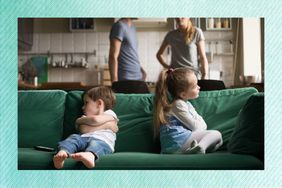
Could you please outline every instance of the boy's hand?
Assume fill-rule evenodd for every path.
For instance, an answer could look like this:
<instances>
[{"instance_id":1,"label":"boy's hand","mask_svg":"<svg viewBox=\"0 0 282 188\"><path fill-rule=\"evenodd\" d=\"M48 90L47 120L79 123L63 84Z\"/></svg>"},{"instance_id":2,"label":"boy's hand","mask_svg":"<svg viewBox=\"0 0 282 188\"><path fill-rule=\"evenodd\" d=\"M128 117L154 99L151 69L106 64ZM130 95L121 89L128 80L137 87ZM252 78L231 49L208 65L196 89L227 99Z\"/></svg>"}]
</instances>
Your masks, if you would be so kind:
<instances>
[{"instance_id":1,"label":"boy's hand","mask_svg":"<svg viewBox=\"0 0 282 188\"><path fill-rule=\"evenodd\" d=\"M119 129L117 125L117 121L115 119L114 121L110 121L109 124L109 129L110 129L115 133L117 133Z\"/></svg>"},{"instance_id":2,"label":"boy's hand","mask_svg":"<svg viewBox=\"0 0 282 188\"><path fill-rule=\"evenodd\" d=\"M75 123L76 125L80 125L84 124L94 126L99 126L110 121L111 121L115 120L116 122L115 118L113 116L109 115L93 115L89 116L83 116L77 119Z\"/></svg>"}]
</instances>

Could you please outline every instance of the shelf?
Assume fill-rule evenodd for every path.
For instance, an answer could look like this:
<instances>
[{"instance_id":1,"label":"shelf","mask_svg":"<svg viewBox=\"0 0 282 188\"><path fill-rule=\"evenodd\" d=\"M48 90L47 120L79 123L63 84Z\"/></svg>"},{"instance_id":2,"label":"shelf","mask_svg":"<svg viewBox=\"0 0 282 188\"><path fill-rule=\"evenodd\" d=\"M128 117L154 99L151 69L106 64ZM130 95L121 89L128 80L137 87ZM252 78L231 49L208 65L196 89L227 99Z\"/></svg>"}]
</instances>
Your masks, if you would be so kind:
<instances>
[{"instance_id":1,"label":"shelf","mask_svg":"<svg viewBox=\"0 0 282 188\"><path fill-rule=\"evenodd\" d=\"M219 17L213 18L215 17L211 17L209 18L204 18L205 20L203 24L201 24L203 29L206 31L231 31L232 29L232 19L230 18L223 18Z\"/></svg>"},{"instance_id":2,"label":"shelf","mask_svg":"<svg viewBox=\"0 0 282 188\"><path fill-rule=\"evenodd\" d=\"M88 64L88 57L89 55L93 55L96 56L96 50L92 51L94 52L56 52L38 53L31 53L27 52L17 54L19 55L40 56L48 56L46 57L50 58L50 62L48 66L48 68L57 69L87 69L89 65ZM82 55L86 57L81 59L83 60L80 62L74 61L73 56L74 55ZM54 56L56 56L57 55L63 55L65 56L63 61L54 61ZM67 65L69 67L64 67Z\"/></svg>"},{"instance_id":3,"label":"shelf","mask_svg":"<svg viewBox=\"0 0 282 188\"><path fill-rule=\"evenodd\" d=\"M221 28L216 28L212 29L206 29L206 31L231 31L231 29Z\"/></svg>"},{"instance_id":4,"label":"shelf","mask_svg":"<svg viewBox=\"0 0 282 188\"><path fill-rule=\"evenodd\" d=\"M229 42L234 40L231 38L227 39L229 38L221 39L223 38L215 38L211 39L205 39L206 44L208 42Z\"/></svg>"},{"instance_id":5,"label":"shelf","mask_svg":"<svg viewBox=\"0 0 282 188\"><path fill-rule=\"evenodd\" d=\"M68 55L75 54L79 55L77 54L84 55L92 55L96 56L96 50L92 51L94 52L44 52L46 53L37 52L39 53L35 52L26 52L18 53L18 55L36 55L40 56L43 55L41 56L47 55L45 56L58 55Z\"/></svg>"},{"instance_id":6,"label":"shelf","mask_svg":"<svg viewBox=\"0 0 282 188\"><path fill-rule=\"evenodd\" d=\"M27 52L17 54L20 55L39 56L48 56L48 58L51 58L51 62L53 63L53 59L54 57L52 56L59 55L64 55L65 57L65 62L70 62L68 61L69 57L69 55L71 60L70 61L72 65L74 61L73 60L73 55L81 55L85 56L85 60L87 64L88 60L88 56L92 55L96 56L96 50L92 51L94 52L55 52L39 53L31 53ZM54 66L55 69L58 66ZM78 66L72 66L75 67L80 67ZM63 67L62 67L60 68L65 68ZM86 66L85 68L87 68Z\"/></svg>"},{"instance_id":7,"label":"shelf","mask_svg":"<svg viewBox=\"0 0 282 188\"><path fill-rule=\"evenodd\" d=\"M206 52L206 55L210 57L211 56L232 56L235 54L231 52L226 52L216 53Z\"/></svg>"},{"instance_id":8,"label":"shelf","mask_svg":"<svg viewBox=\"0 0 282 188\"><path fill-rule=\"evenodd\" d=\"M55 67L51 65L48 65L48 68L55 69L69 70L74 69L88 69L88 67L76 66L61 67L58 66L57 68L57 66Z\"/></svg>"},{"instance_id":9,"label":"shelf","mask_svg":"<svg viewBox=\"0 0 282 188\"><path fill-rule=\"evenodd\" d=\"M234 54L235 53L227 52L225 53L215 53L212 55L217 56L233 56Z\"/></svg>"}]
</instances>

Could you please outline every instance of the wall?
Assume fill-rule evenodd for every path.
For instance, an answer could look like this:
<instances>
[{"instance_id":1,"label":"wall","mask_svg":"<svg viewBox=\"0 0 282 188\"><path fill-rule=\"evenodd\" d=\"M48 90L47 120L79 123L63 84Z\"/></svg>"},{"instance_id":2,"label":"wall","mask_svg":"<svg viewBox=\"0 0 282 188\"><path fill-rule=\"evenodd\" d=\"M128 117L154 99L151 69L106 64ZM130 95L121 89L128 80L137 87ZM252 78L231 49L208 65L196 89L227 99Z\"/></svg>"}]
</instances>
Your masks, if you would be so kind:
<instances>
[{"instance_id":1,"label":"wall","mask_svg":"<svg viewBox=\"0 0 282 188\"><path fill-rule=\"evenodd\" d=\"M244 62L244 75L252 75L257 77L259 79L256 81L260 81L261 69L261 31L260 18L243 18L243 42L244 56L243 54Z\"/></svg>"}]
</instances>

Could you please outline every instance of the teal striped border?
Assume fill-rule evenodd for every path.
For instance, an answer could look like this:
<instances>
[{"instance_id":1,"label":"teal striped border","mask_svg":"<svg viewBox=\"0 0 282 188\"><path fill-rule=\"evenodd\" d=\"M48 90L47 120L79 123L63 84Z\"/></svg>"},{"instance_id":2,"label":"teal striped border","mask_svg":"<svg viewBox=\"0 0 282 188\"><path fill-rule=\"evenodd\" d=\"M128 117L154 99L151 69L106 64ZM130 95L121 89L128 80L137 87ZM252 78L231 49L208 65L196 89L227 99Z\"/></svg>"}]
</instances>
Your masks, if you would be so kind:
<instances>
[{"instance_id":1,"label":"teal striped border","mask_svg":"<svg viewBox=\"0 0 282 188\"><path fill-rule=\"evenodd\" d=\"M83 0L48 0L0 0L0 74L1 78L0 99L0 187L126 187L282 187L281 179L282 175L281 165L281 144L282 138L281 134L282 120L281 102L282 66L282 38L281 34L282 6L281 0L251 0L247 1L239 0L199 0L195 1L187 0L174 1L170 0L157 1L143 0ZM230 170L220 171L155 171L139 171L135 170L129 171L100 171L27 171L17 171L17 17L82 17L124 17L128 16L135 17L200 17L265 17L265 89L266 93L265 106L265 170L259 171L234 171Z\"/></svg>"}]
</instances>

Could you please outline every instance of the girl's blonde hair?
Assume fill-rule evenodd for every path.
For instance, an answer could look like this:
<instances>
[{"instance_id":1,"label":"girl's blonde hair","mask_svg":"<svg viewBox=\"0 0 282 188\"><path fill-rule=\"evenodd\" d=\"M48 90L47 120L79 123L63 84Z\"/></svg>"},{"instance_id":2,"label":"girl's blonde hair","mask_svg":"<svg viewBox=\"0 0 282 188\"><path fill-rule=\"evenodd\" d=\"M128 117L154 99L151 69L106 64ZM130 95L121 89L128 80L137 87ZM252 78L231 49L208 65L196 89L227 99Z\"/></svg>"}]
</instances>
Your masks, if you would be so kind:
<instances>
[{"instance_id":1,"label":"girl's blonde hair","mask_svg":"<svg viewBox=\"0 0 282 188\"><path fill-rule=\"evenodd\" d=\"M180 93L184 91L190 86L190 82L189 78L191 78L190 76L194 74L194 73L191 69L185 68L179 68L175 69L166 69L162 71L161 72L158 78L158 80L156 84L155 103L154 114L154 135L156 138L159 134L159 131L161 124L165 124L168 122L167 115L169 111L170 113L171 107L171 103L175 100L180 98ZM170 101L169 97L170 95L171 99Z\"/></svg>"},{"instance_id":2,"label":"girl's blonde hair","mask_svg":"<svg viewBox=\"0 0 282 188\"><path fill-rule=\"evenodd\" d=\"M195 31L196 30L192 23L192 22L189 18L188 21L188 25L184 33L184 37L186 44L191 43L192 40L194 39Z\"/></svg>"}]
</instances>

